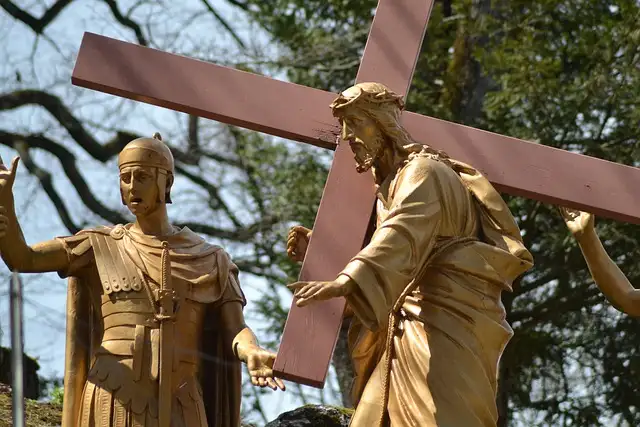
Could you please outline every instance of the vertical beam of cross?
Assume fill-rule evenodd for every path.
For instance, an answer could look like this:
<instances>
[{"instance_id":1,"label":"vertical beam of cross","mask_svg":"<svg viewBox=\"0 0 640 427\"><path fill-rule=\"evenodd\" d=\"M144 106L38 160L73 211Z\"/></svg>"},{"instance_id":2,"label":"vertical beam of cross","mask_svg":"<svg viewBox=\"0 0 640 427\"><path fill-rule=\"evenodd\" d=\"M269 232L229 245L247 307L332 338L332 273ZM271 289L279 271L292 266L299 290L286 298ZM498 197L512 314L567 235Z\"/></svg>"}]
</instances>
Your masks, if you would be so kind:
<instances>
[{"instance_id":1,"label":"vertical beam of cross","mask_svg":"<svg viewBox=\"0 0 640 427\"><path fill-rule=\"evenodd\" d=\"M360 174L356 172L352 153L348 145L342 140L338 146L325 187L314 226L314 230L300 276L300 280L333 280L363 246L375 199L374 183L371 173ZM380 0L372 24L356 79L356 83L371 81L384 84L397 93L407 96L433 5L433 0ZM346 301L342 298L318 302L302 308L292 305L285 327L274 369L277 375L290 380L316 387L323 387L339 333ZM349 230L349 240L342 239L342 230ZM345 197L351 201L348 205L344 203Z\"/></svg>"},{"instance_id":2,"label":"vertical beam of cross","mask_svg":"<svg viewBox=\"0 0 640 427\"><path fill-rule=\"evenodd\" d=\"M10 292L10 316L11 342L12 402L12 410L13 426L18 427L25 427L24 388L24 380L23 357L24 352L23 337L23 298L22 285L18 273L13 272L11 277Z\"/></svg>"}]
</instances>

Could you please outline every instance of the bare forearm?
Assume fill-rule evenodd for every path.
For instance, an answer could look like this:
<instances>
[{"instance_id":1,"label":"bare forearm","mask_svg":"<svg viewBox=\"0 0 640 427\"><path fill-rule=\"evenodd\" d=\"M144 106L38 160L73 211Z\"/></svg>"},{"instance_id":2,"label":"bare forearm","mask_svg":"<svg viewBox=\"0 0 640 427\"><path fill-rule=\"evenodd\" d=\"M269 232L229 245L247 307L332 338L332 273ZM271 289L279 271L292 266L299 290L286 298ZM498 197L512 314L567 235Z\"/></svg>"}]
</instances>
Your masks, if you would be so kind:
<instances>
[{"instance_id":1,"label":"bare forearm","mask_svg":"<svg viewBox=\"0 0 640 427\"><path fill-rule=\"evenodd\" d=\"M21 228L13 213L13 217L9 217L9 226L5 235L0 241L0 254L3 260L10 270L20 272L40 272L59 271L63 270L67 267L68 261L67 255L62 243L55 240L40 243L32 247L28 247Z\"/></svg>"},{"instance_id":2,"label":"bare forearm","mask_svg":"<svg viewBox=\"0 0 640 427\"><path fill-rule=\"evenodd\" d=\"M640 316L640 290L635 289L624 274L608 255L603 246L594 229L593 228L584 232L578 241L580 247L594 281L613 306L622 311L632 316Z\"/></svg>"},{"instance_id":3,"label":"bare forearm","mask_svg":"<svg viewBox=\"0 0 640 427\"><path fill-rule=\"evenodd\" d=\"M222 322L224 326L225 332L232 349L234 353L241 361L246 362L247 355L249 351L258 347L257 338L251 329L246 325L242 310L242 305L237 302L229 302L222 305Z\"/></svg>"},{"instance_id":4,"label":"bare forearm","mask_svg":"<svg viewBox=\"0 0 640 427\"><path fill-rule=\"evenodd\" d=\"M234 351L239 359L244 362L247 362L247 357L250 352L255 349L259 347L256 336L253 332L249 327L245 325L245 326L235 337L233 341L233 347Z\"/></svg>"},{"instance_id":5,"label":"bare forearm","mask_svg":"<svg viewBox=\"0 0 640 427\"><path fill-rule=\"evenodd\" d=\"M4 237L0 239L0 254L7 267L12 271L23 271L31 256L31 250L26 243L23 232L11 207L7 213L8 225Z\"/></svg>"}]
</instances>

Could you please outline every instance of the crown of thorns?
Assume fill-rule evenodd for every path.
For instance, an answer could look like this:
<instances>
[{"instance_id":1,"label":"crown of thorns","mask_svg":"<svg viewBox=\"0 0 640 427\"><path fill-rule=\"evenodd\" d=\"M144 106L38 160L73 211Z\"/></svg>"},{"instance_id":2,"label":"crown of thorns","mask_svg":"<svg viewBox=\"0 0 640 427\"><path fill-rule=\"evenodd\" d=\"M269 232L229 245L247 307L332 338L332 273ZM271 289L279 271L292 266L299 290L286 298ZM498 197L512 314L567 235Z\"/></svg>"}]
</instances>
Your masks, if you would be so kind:
<instances>
[{"instance_id":1,"label":"crown of thorns","mask_svg":"<svg viewBox=\"0 0 640 427\"><path fill-rule=\"evenodd\" d=\"M356 96L346 97L341 93L337 97L330 106L334 113L338 110L345 108L357 102L359 103L382 104L388 103L393 104L401 110L404 109L404 104L403 97L390 90L384 89L382 91L376 92L364 90L362 87L358 87L359 92Z\"/></svg>"}]
</instances>

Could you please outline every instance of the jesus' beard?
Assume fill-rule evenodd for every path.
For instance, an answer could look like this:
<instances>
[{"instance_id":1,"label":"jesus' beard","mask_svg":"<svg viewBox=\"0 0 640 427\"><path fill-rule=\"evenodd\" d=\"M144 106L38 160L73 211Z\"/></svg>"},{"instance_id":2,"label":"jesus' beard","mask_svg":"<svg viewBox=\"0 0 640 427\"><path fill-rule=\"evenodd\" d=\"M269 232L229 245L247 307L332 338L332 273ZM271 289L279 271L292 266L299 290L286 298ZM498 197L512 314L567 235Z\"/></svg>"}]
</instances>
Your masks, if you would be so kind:
<instances>
[{"instance_id":1,"label":"jesus' beard","mask_svg":"<svg viewBox=\"0 0 640 427\"><path fill-rule=\"evenodd\" d=\"M367 155L367 157L363 160L361 160L356 157L356 169L357 173L364 173L370 170L375 162L375 158L371 155Z\"/></svg>"},{"instance_id":2,"label":"jesus' beard","mask_svg":"<svg viewBox=\"0 0 640 427\"><path fill-rule=\"evenodd\" d=\"M369 144L364 144L366 148L366 153L363 158L355 154L356 168L357 173L363 173L369 171L375 164L378 159L382 156L384 149L384 142L377 137L376 140Z\"/></svg>"}]
</instances>

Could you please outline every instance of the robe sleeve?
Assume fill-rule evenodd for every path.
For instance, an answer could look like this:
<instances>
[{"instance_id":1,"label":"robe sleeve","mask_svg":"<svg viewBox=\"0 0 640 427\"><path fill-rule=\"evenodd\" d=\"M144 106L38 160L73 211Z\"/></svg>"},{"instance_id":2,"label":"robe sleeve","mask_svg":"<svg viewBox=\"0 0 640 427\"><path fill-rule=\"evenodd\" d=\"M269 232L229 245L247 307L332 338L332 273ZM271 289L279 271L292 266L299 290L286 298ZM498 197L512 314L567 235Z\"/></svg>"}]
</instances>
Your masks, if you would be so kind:
<instances>
[{"instance_id":1,"label":"robe sleeve","mask_svg":"<svg viewBox=\"0 0 640 427\"><path fill-rule=\"evenodd\" d=\"M222 295L215 305L218 307L227 302L240 302L243 307L246 305L246 299L239 282L239 270L236 264L231 259L228 253L224 251L220 251L218 256L219 272L219 279L220 283L223 288Z\"/></svg>"},{"instance_id":2,"label":"robe sleeve","mask_svg":"<svg viewBox=\"0 0 640 427\"><path fill-rule=\"evenodd\" d=\"M82 233L67 237L59 237L55 239L62 243L67 254L68 262L66 270L59 271L58 274L61 278L66 278L70 276L75 276L83 268L90 264L93 259L93 253L89 235L89 233Z\"/></svg>"},{"instance_id":3,"label":"robe sleeve","mask_svg":"<svg viewBox=\"0 0 640 427\"><path fill-rule=\"evenodd\" d=\"M377 228L369 244L356 255L341 273L350 277L357 284L356 289L347 299L354 312L367 328L376 330L387 322L389 312L402 291L408 286L432 251L440 228L442 211L441 179L451 179L439 169L448 167L438 161L423 157L418 157L409 162L399 173L389 201L389 210L388 215Z\"/></svg>"}]
</instances>

